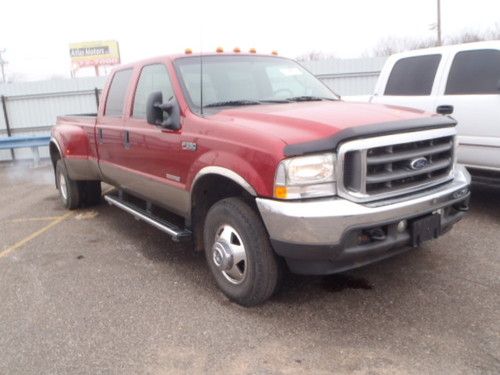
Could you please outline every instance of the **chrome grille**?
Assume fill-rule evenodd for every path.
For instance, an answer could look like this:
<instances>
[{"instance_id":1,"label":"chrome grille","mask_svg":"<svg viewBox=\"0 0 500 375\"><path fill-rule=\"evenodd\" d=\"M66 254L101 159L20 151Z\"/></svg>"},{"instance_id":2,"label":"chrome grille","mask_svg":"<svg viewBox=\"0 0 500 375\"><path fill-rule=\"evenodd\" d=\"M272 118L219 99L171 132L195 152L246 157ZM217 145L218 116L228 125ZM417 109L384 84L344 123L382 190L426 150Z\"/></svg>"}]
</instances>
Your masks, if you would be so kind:
<instances>
[{"instance_id":1,"label":"chrome grille","mask_svg":"<svg viewBox=\"0 0 500 375\"><path fill-rule=\"evenodd\" d=\"M454 163L455 133L455 128L445 128L416 132L382 136L346 142L339 147L337 169L340 173L338 184L339 194L356 201L369 201L414 192L450 180Z\"/></svg>"}]
</instances>

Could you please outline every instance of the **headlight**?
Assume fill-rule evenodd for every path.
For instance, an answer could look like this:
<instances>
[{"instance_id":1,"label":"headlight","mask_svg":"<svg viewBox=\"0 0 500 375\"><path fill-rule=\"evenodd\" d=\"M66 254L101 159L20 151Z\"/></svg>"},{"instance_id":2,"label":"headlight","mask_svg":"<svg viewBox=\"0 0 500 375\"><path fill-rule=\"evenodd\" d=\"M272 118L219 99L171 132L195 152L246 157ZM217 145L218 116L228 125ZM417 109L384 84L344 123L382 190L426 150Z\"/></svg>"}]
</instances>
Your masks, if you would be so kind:
<instances>
[{"instance_id":1,"label":"headlight","mask_svg":"<svg viewBox=\"0 0 500 375\"><path fill-rule=\"evenodd\" d=\"M277 171L275 180L274 193L275 198L284 199L294 199L318 197L336 195L335 174L335 154L330 153L298 157L283 160L279 165Z\"/></svg>"}]
</instances>

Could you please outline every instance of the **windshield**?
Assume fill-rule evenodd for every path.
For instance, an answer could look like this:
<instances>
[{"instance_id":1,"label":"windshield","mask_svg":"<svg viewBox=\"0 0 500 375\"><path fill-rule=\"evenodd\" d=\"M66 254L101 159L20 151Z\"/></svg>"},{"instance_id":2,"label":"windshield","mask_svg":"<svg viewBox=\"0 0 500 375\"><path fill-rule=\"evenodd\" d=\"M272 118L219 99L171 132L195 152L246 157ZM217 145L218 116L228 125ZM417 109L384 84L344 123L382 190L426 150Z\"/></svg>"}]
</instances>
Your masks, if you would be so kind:
<instances>
[{"instance_id":1,"label":"windshield","mask_svg":"<svg viewBox=\"0 0 500 375\"><path fill-rule=\"evenodd\" d=\"M199 113L201 102L204 108L251 105L270 103L286 103L300 101L325 100L335 100L339 98L320 81L294 61L278 57L254 56L203 56L203 65L200 69L200 56L176 59L175 64L186 97L192 110ZM199 79L203 70L203 80ZM203 90L199 89L203 81ZM203 100L201 100L201 92L203 92Z\"/></svg>"}]
</instances>

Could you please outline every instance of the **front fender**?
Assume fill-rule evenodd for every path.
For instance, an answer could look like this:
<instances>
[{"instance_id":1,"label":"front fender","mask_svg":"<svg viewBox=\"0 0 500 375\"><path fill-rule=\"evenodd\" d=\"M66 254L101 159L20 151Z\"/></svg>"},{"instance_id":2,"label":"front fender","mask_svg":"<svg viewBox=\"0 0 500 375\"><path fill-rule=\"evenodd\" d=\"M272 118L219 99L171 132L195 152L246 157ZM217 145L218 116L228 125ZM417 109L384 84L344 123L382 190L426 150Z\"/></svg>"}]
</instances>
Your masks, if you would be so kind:
<instances>
[{"instance_id":1,"label":"front fender","mask_svg":"<svg viewBox=\"0 0 500 375\"><path fill-rule=\"evenodd\" d=\"M191 192L197 180L204 175L211 174L221 175L234 181L253 196L272 196L272 185L274 178L274 172L270 175L262 172L269 170L269 168L263 168L259 173L252 163L251 165L248 161L237 155L218 151L212 151L204 154L192 165L189 171L187 179L187 188ZM261 161L256 160L255 165L261 165ZM270 176L273 177L268 181Z\"/></svg>"}]
</instances>

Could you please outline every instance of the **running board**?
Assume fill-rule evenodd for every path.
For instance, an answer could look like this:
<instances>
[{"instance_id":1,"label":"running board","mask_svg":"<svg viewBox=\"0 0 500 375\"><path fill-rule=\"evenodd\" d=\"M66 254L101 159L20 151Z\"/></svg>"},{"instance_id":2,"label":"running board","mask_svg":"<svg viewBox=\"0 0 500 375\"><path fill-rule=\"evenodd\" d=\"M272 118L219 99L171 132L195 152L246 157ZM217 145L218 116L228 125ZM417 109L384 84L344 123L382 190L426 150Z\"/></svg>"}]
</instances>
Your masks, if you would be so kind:
<instances>
[{"instance_id":1,"label":"running board","mask_svg":"<svg viewBox=\"0 0 500 375\"><path fill-rule=\"evenodd\" d=\"M113 205L133 215L136 219L141 220L166 233L171 236L173 240L177 242L182 241L188 241L191 237L191 231L187 229L182 229L171 223L161 218L156 216L137 206L132 203L124 201L118 196L107 194L104 197L108 204Z\"/></svg>"}]
</instances>

